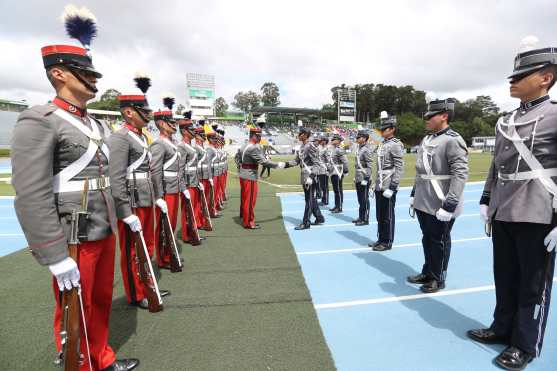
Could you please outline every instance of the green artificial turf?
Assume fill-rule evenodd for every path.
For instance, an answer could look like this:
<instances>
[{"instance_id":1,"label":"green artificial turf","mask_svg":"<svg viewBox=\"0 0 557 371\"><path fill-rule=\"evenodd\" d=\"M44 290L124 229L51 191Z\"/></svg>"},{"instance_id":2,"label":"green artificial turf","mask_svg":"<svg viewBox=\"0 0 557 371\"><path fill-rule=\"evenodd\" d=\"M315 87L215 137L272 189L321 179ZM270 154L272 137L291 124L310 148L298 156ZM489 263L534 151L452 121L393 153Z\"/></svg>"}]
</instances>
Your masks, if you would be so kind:
<instances>
[{"instance_id":1,"label":"green artificial turf","mask_svg":"<svg viewBox=\"0 0 557 371\"><path fill-rule=\"evenodd\" d=\"M329 350L326 345L300 268L282 222L279 201L275 194L276 188L261 183L255 218L262 225L262 230L245 230L238 224L239 190L238 179L230 174L229 181L230 200L222 218L214 220L215 231L203 233L208 237L201 247L180 244L186 267L182 273L161 272L159 283L162 288L171 290L172 295L166 299L164 312L152 314L126 305L118 263L116 268L110 342L120 357L137 357L141 359L141 370L335 370ZM0 269L3 277L0 294L4 298L0 303L0 350L0 370L60 370L52 364L55 354L52 337L52 313L53 303L50 274L47 268L39 266L26 250L0 258Z\"/></svg>"}]
</instances>

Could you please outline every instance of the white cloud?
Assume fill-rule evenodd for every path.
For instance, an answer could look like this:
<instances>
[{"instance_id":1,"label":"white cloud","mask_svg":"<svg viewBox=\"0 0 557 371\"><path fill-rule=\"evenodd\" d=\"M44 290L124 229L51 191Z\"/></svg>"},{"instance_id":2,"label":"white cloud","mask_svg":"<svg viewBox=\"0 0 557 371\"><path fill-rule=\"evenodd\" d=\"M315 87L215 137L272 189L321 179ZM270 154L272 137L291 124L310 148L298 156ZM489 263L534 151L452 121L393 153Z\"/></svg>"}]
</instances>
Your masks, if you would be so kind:
<instances>
[{"instance_id":1,"label":"white cloud","mask_svg":"<svg viewBox=\"0 0 557 371\"><path fill-rule=\"evenodd\" d=\"M505 78L512 68L512 60L522 36L536 34L544 44L557 45L557 31L553 26L557 10L551 0L532 0L526 6L519 0L466 1L360 1L354 0L334 1L284 0L280 2L211 0L202 2L167 1L163 2L92 0L86 5L98 16L99 35L93 46L95 66L106 75L98 84L101 91L112 87L124 92L133 89L132 77L136 69L149 70L154 81L150 95L153 107L160 107L160 93L173 90L179 103L185 100L185 73L191 72L216 74L217 93L230 101L237 91L257 90L266 81L274 81L280 86L284 106L317 107L330 102L330 87L342 83L378 83L407 85L436 94L464 99L487 93L505 110L517 104L508 97ZM25 1L5 0L0 5L0 23L7 30L0 35L0 49L6 51L0 61L0 97L14 99L26 99L33 103L40 103L52 97L52 93L42 70L40 47L49 43L69 42L57 18L64 5L57 1Z\"/></svg>"}]
</instances>

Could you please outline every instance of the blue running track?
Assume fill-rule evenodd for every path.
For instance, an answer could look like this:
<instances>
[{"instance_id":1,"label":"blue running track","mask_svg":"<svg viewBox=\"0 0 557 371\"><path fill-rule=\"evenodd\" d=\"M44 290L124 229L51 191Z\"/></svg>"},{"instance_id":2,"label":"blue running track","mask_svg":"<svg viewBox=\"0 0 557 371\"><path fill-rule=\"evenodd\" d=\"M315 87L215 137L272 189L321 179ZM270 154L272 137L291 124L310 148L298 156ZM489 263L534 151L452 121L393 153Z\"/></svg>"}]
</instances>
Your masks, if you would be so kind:
<instances>
[{"instance_id":1,"label":"blue running track","mask_svg":"<svg viewBox=\"0 0 557 371\"><path fill-rule=\"evenodd\" d=\"M484 184L469 183L465 190L465 204L463 215L457 219L452 234L453 244L446 289L434 295L424 295L413 285L406 282L406 277L421 271L424 257L421 246L421 234L418 223L408 216L409 189L402 189L397 195L395 244L392 250L381 253L373 252L366 245L376 239L376 224L357 227L350 222L357 217L357 203L355 192L345 192L344 214L333 214L321 208L327 223L304 231L294 231L294 227L300 223L304 206L303 193L280 193L284 223L296 252L314 303L321 326L337 367L341 371L372 370L441 370L498 370L492 361L504 347L482 345L468 340L465 333L469 329L490 326L495 300L493 282L491 240L485 236L479 217L479 200ZM534 360L527 370L557 370L557 308L552 308L541 358ZM370 209L370 222L375 221L375 208Z\"/></svg>"}]
</instances>

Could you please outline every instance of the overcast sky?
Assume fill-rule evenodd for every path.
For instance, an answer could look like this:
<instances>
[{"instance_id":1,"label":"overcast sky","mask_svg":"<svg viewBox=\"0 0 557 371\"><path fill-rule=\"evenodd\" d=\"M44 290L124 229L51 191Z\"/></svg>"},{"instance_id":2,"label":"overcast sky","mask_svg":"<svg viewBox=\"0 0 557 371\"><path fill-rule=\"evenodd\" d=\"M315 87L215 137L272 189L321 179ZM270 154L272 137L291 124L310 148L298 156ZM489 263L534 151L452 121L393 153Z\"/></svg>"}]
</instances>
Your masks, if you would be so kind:
<instances>
[{"instance_id":1,"label":"overcast sky","mask_svg":"<svg viewBox=\"0 0 557 371\"><path fill-rule=\"evenodd\" d=\"M440 1L426 0L356 1L352 0L334 1L285 0L277 1L225 1L215 0L193 1L92 0L73 2L79 6L87 6L98 18L99 33L92 46L95 67L105 75L98 85L101 92L109 88L135 93L132 79L135 71L141 69L151 73L154 87L149 91L151 106L161 107L160 95L169 90L176 94L178 103L185 102L185 76L187 72L207 73L216 75L216 94L230 102L237 91L258 90L265 81L274 81L280 88L282 105L316 108L331 101L330 87L342 83L378 83L413 86L428 93L430 98L454 96L462 100L489 93L504 110L516 106L516 101L508 97L508 84L506 78L512 69L513 59L524 36L532 34L539 38L541 46L557 46L557 7L554 0L494 0ZM65 2L40 0L0 0L0 98L19 100L26 99L32 104L43 103L54 96L44 74L40 52L41 46L57 43L78 43L67 38L59 18Z\"/></svg>"}]
</instances>

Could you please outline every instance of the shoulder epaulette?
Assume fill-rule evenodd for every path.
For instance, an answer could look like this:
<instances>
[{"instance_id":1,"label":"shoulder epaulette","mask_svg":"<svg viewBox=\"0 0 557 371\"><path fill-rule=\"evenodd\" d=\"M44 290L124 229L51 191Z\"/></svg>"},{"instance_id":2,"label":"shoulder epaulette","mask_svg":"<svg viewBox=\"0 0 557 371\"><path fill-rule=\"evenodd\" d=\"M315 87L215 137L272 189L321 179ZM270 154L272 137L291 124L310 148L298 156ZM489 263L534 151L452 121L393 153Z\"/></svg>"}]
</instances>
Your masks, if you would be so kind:
<instances>
[{"instance_id":1,"label":"shoulder epaulette","mask_svg":"<svg viewBox=\"0 0 557 371\"><path fill-rule=\"evenodd\" d=\"M461 135L455 131L451 129L449 129L446 133L447 135L453 137L457 137Z\"/></svg>"}]
</instances>

